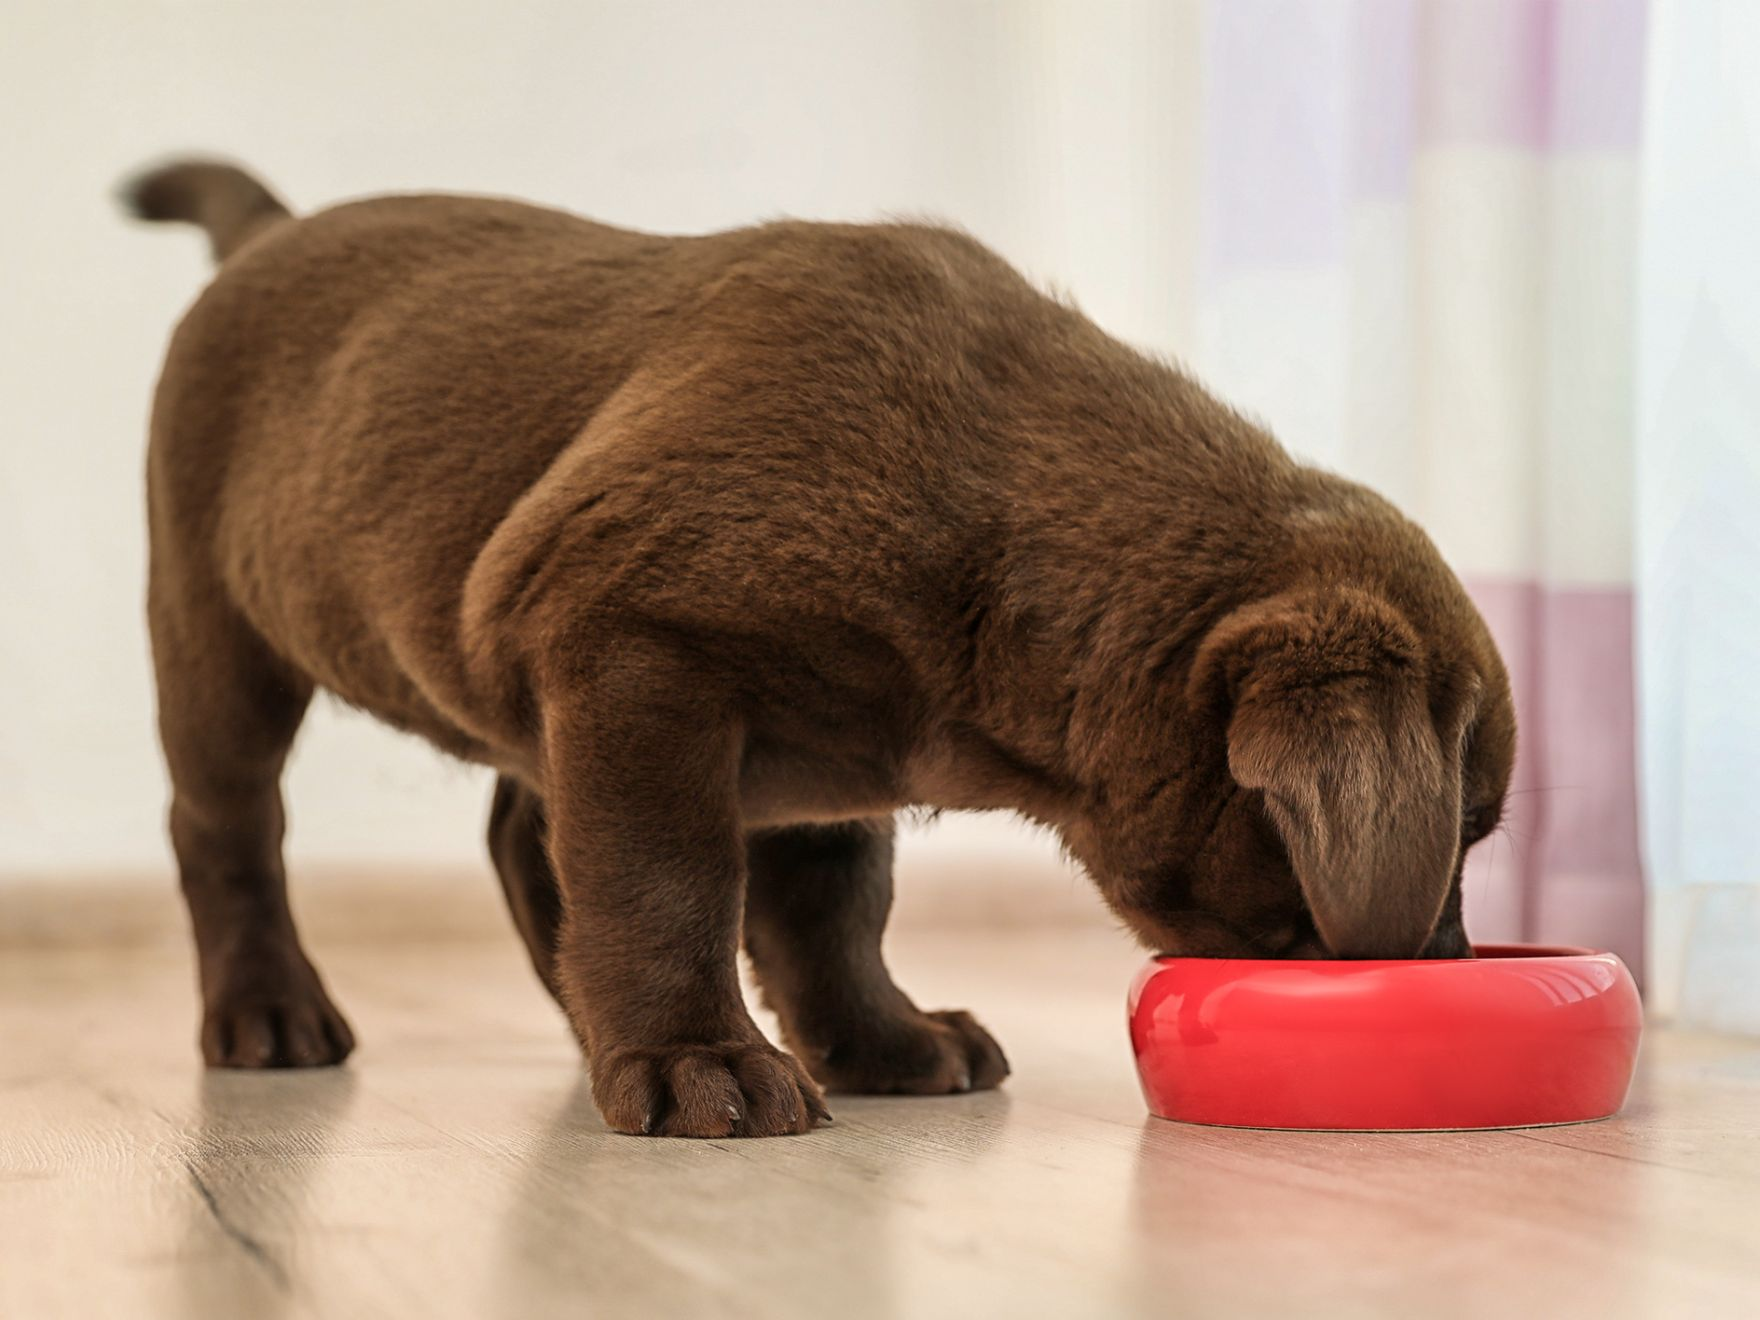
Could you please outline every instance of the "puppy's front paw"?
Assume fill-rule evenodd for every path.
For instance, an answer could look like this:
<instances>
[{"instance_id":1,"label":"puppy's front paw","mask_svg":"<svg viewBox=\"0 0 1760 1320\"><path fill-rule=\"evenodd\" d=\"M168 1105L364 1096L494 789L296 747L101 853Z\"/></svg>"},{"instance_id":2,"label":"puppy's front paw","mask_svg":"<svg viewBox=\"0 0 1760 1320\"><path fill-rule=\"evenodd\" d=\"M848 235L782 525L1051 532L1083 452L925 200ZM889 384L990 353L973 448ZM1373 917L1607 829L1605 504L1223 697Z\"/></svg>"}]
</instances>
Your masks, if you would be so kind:
<instances>
[{"instance_id":1,"label":"puppy's front paw","mask_svg":"<svg viewBox=\"0 0 1760 1320\"><path fill-rule=\"evenodd\" d=\"M321 1067L343 1063L355 1046L352 1031L305 960L271 958L224 978L205 1003L201 1039L203 1059L210 1067L247 1068Z\"/></svg>"},{"instance_id":2,"label":"puppy's front paw","mask_svg":"<svg viewBox=\"0 0 1760 1320\"><path fill-rule=\"evenodd\" d=\"M890 1094L943 1094L996 1088L1009 1074L1010 1067L998 1043L967 1011L943 1010L869 1023L824 1050L804 1052L815 1076L829 1091Z\"/></svg>"},{"instance_id":3,"label":"puppy's front paw","mask_svg":"<svg viewBox=\"0 0 1760 1320\"><path fill-rule=\"evenodd\" d=\"M796 1060L766 1043L729 1042L720 1044L614 1049L594 1057L591 1066L594 1099L610 1128L630 1134L705 1138L784 1135L805 1132L831 1117L812 1078Z\"/></svg>"}]
</instances>

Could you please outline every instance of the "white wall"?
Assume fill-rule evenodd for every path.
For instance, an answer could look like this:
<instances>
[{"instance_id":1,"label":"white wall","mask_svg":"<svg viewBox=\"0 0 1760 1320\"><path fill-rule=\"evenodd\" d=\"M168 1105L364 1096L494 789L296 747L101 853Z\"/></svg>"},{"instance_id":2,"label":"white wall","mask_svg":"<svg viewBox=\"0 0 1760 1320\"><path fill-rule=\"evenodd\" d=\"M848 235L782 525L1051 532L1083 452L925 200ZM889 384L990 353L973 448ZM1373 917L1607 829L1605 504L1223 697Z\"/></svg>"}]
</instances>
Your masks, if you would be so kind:
<instances>
[{"instance_id":1,"label":"white wall","mask_svg":"<svg viewBox=\"0 0 1760 1320\"><path fill-rule=\"evenodd\" d=\"M163 868L163 779L156 752L140 595L143 572L140 461L151 385L169 328L208 274L199 237L123 223L107 197L117 179L143 162L183 148L230 154L258 169L299 208L384 189L455 189L523 195L640 228L698 231L785 213L824 219L928 212L963 224L1038 275L1068 288L1101 323L1133 340L1176 352L1187 345L1195 223L1195 81L1196 15L1187 5L976 3L491 3L7 0L0 56L0 247L6 266L0 340L0 877L54 869ZM482 776L353 716L317 709L300 741L290 788L294 859L449 863L477 857L488 786ZM1044 858L1050 846L1002 823L942 824L923 848Z\"/></svg>"}]
</instances>

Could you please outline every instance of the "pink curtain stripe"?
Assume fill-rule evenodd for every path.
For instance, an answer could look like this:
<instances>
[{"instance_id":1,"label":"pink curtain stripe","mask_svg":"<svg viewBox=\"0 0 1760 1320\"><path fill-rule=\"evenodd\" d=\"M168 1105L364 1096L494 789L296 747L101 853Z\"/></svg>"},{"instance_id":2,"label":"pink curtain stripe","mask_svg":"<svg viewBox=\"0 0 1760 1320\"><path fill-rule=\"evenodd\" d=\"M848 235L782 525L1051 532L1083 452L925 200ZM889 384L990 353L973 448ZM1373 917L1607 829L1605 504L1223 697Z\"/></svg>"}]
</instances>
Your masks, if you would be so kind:
<instances>
[{"instance_id":1,"label":"pink curtain stripe","mask_svg":"<svg viewBox=\"0 0 1760 1320\"><path fill-rule=\"evenodd\" d=\"M1503 653L1515 693L1522 736L1505 830L1479 847L1469 863L1466 888L1470 931L1480 940L1501 938L1592 944L1618 952L1641 978L1644 952L1644 883L1638 842L1632 608L1630 589L1548 587L1532 582L1477 582L1469 586Z\"/></svg>"},{"instance_id":2,"label":"pink curtain stripe","mask_svg":"<svg viewBox=\"0 0 1760 1320\"><path fill-rule=\"evenodd\" d=\"M1421 7L1418 38L1424 76L1420 83L1419 134L1425 144L1477 143L1540 149L1546 145L1553 55L1554 5L1543 0L1437 0Z\"/></svg>"},{"instance_id":3,"label":"pink curtain stripe","mask_svg":"<svg viewBox=\"0 0 1760 1320\"><path fill-rule=\"evenodd\" d=\"M1635 152L1640 136L1646 15L1646 0L1433 0L1421 7L1418 36L1425 73L1419 105L1420 137L1425 145L1473 144L1557 151L1604 150Z\"/></svg>"}]
</instances>

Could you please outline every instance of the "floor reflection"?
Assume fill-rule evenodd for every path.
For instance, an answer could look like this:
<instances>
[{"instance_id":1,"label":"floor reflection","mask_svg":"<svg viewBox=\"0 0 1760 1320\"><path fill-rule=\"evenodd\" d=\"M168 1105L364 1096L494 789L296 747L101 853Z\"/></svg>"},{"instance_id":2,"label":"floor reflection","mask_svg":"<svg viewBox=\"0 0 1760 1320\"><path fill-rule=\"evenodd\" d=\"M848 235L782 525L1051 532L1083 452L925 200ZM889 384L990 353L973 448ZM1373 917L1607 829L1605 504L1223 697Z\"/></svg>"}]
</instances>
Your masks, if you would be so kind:
<instances>
[{"instance_id":1,"label":"floor reflection","mask_svg":"<svg viewBox=\"0 0 1760 1320\"><path fill-rule=\"evenodd\" d=\"M1576 1313L1595 1311L1595 1299L1616 1303L1647 1292L1643 1247L1654 1231L1653 1169L1621 1159L1583 1161L1581 1151L1547 1144L1560 1129L1432 1133L1285 1132L1199 1127L1150 1118L1139 1133L1133 1187L1137 1288L1144 1299L1174 1291L1232 1309L1329 1308L1372 1302L1392 1313L1424 1313L1443 1303L1477 1314L1499 1312L1519 1285L1525 1306L1538 1300L1531 1289L1547 1277L1595 1277L1595 1292L1555 1299ZM1575 1229L1556 1233L1534 1229L1536 1204Z\"/></svg>"},{"instance_id":2,"label":"floor reflection","mask_svg":"<svg viewBox=\"0 0 1760 1320\"><path fill-rule=\"evenodd\" d=\"M297 1246L313 1218L308 1205L312 1175L331 1155L334 1131L353 1103L357 1081L347 1067L269 1072L206 1070L200 1075L191 1131L181 1154L181 1172L193 1191L182 1250L177 1257L180 1314L245 1314L269 1319L289 1313L300 1291Z\"/></svg>"},{"instance_id":3,"label":"floor reflection","mask_svg":"<svg viewBox=\"0 0 1760 1320\"><path fill-rule=\"evenodd\" d=\"M981 1155L1004 1125L1007 1095L920 1100L832 1097L839 1121L805 1136L762 1140L655 1140L609 1134L595 1110L584 1074L521 1153L518 1181L499 1228L491 1295L481 1308L490 1314L541 1314L612 1296L630 1314L691 1314L809 1309L815 1298L799 1290L833 1276L841 1281L837 1296L816 1299L841 1314L907 1315L916 1309L900 1290L898 1219L921 1209L914 1183L926 1162L945 1165L951 1152L961 1161ZM812 1262L810 1285L789 1264L796 1255ZM874 1143L874 1130L897 1127L896 1142Z\"/></svg>"}]
</instances>

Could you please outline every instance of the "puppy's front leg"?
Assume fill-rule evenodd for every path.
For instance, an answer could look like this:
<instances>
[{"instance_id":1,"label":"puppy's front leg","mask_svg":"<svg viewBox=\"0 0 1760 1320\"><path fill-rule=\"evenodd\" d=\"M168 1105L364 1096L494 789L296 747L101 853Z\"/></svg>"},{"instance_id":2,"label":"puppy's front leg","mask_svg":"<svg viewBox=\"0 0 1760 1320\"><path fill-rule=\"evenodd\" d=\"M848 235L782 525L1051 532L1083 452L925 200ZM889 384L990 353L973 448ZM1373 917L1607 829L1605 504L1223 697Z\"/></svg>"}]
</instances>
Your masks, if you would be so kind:
<instances>
[{"instance_id":1,"label":"puppy's front leg","mask_svg":"<svg viewBox=\"0 0 1760 1320\"><path fill-rule=\"evenodd\" d=\"M561 996L587 1054L595 1101L611 1128L630 1133L703 1137L802 1133L829 1114L804 1067L766 1041L743 1005L736 964L744 891L743 845L737 812L738 732L729 707L704 675L657 648L625 645L616 658L545 704L545 797L550 816L550 848L563 898L564 915L555 968Z\"/></svg>"}]
</instances>

